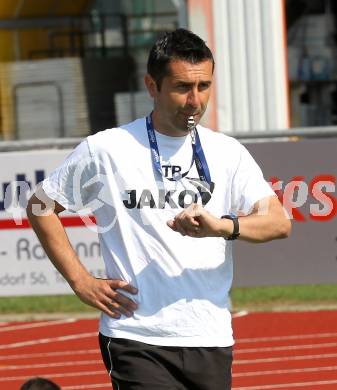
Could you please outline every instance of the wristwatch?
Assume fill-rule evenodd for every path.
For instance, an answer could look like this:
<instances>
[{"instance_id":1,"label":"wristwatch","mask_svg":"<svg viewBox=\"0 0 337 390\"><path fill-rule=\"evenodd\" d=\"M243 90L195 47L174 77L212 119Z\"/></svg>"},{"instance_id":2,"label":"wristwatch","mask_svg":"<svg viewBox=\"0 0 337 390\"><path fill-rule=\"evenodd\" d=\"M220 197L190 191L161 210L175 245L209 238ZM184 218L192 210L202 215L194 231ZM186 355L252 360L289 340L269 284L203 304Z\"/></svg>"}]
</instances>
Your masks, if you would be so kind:
<instances>
[{"instance_id":1,"label":"wristwatch","mask_svg":"<svg viewBox=\"0 0 337 390\"><path fill-rule=\"evenodd\" d=\"M236 240L240 235L239 228L239 224L238 217L237 217L234 215L224 215L220 218L223 219L229 219L233 221L233 232L228 237L224 237L225 240L230 240L228 241Z\"/></svg>"}]
</instances>

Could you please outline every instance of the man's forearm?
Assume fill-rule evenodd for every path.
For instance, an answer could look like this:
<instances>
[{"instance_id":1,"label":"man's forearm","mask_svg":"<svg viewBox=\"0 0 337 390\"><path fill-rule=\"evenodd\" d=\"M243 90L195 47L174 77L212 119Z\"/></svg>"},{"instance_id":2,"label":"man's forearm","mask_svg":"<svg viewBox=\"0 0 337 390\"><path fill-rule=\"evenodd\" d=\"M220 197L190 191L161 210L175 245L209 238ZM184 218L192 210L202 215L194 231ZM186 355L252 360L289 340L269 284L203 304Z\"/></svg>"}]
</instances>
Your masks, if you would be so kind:
<instances>
[{"instance_id":1,"label":"man's forearm","mask_svg":"<svg viewBox=\"0 0 337 390\"><path fill-rule=\"evenodd\" d=\"M291 227L291 223L276 196L272 196L256 203L252 213L247 216L239 218L239 227L240 239L251 242L264 242L279 238L286 238L290 233ZM206 211L201 205L193 204L180 213L172 220L167 221L167 225L173 230L178 232L183 235L188 235L194 237L229 237L233 232L234 225L232 220L225 218L219 218Z\"/></svg>"},{"instance_id":2,"label":"man's forearm","mask_svg":"<svg viewBox=\"0 0 337 390\"><path fill-rule=\"evenodd\" d=\"M79 260L76 253L70 243L67 236L64 228L57 214L53 213L47 216L37 216L32 212L32 208L30 206L27 210L27 216L45 251L50 260L67 281L72 288L74 289L78 281L85 276L89 275Z\"/></svg>"},{"instance_id":3,"label":"man's forearm","mask_svg":"<svg viewBox=\"0 0 337 390\"><path fill-rule=\"evenodd\" d=\"M270 241L271 240L284 238L288 237L290 230L290 222L286 217L276 218L274 216L264 215L252 214L247 216L239 218L240 234L239 239L250 242L255 242L257 243ZM221 221L222 227L222 236L228 236L231 234L233 227L233 222L227 219Z\"/></svg>"},{"instance_id":4,"label":"man's forearm","mask_svg":"<svg viewBox=\"0 0 337 390\"><path fill-rule=\"evenodd\" d=\"M289 236L291 229L291 224L290 220L287 216L285 211L276 196L272 196L261 200L254 205L253 213L239 218L240 234L240 239L246 241L259 243L277 239L285 238ZM233 225L232 221L226 219L222 222L224 229L228 228L228 223ZM232 225L230 229L234 229Z\"/></svg>"},{"instance_id":5,"label":"man's forearm","mask_svg":"<svg viewBox=\"0 0 337 390\"><path fill-rule=\"evenodd\" d=\"M112 279L99 279L92 276L81 263L69 241L64 228L57 214L65 209L56 202L53 206L47 205L35 196L34 194L27 207L27 215L31 224L48 256L54 265L67 281L78 297L85 303L94 307L108 315L114 318L119 318L123 314L129 318L137 308L137 304L131 299L121 293L125 291L131 294L137 294L137 289L124 280ZM39 213L34 213L34 205L39 211ZM51 199L47 203L54 203ZM44 210L43 214L40 210Z\"/></svg>"}]
</instances>

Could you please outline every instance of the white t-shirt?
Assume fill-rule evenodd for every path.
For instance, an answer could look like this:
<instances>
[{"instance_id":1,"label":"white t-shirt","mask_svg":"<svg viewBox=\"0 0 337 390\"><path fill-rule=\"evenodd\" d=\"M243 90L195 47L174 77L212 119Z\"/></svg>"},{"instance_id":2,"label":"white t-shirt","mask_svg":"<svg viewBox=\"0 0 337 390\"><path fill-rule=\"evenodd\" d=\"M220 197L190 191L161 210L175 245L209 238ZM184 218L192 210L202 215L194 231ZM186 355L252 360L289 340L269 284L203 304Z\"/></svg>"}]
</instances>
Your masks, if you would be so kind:
<instances>
[{"instance_id":1,"label":"white t-shirt","mask_svg":"<svg viewBox=\"0 0 337 390\"><path fill-rule=\"evenodd\" d=\"M157 345L176 346L229 346L233 344L228 294L232 281L232 243L220 238L194 238L180 235L169 228L166 223L190 204L197 201L215 216L239 212L247 214L258 200L275 194L264 179L260 169L246 149L236 140L198 125L198 131L213 183L210 190L201 183L195 165L191 167L192 151L190 136L182 137L169 137L156 133L164 178L154 169L146 128L145 117L118 128L105 130L87 138L74 150L61 167L55 170L43 183L44 192L67 209L77 211L90 209L95 216L99 231L99 239L108 277L126 280L138 289L138 295L132 296L138 303L139 307L131 318L114 319L102 313L99 332L109 337L126 338ZM168 180L179 171L184 177L177 181Z\"/></svg>"}]
</instances>

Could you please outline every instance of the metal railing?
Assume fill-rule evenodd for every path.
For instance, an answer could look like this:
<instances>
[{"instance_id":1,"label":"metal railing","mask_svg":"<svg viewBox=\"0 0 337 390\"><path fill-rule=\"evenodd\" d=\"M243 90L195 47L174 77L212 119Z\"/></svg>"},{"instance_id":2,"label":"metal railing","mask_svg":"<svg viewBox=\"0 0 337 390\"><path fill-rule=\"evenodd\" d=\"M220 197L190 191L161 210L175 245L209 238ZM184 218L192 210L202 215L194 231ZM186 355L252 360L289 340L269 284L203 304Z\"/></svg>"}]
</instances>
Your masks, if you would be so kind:
<instances>
[{"instance_id":1,"label":"metal railing","mask_svg":"<svg viewBox=\"0 0 337 390\"><path fill-rule=\"evenodd\" d=\"M278 142L294 142L306 139L333 138L337 138L337 127L314 127L312 128L296 128L285 130L262 131L256 132L247 132L225 133L226 134L240 140L243 143L265 142L269 142L273 141ZM0 152L7 152L33 150L52 149L71 149L81 142L83 138L79 138L52 138L33 140L0 141Z\"/></svg>"},{"instance_id":2,"label":"metal railing","mask_svg":"<svg viewBox=\"0 0 337 390\"><path fill-rule=\"evenodd\" d=\"M298 128L294 128L283 130L254 131L227 133L231 136L238 139L243 142L262 141L267 142L272 141L295 141L303 139L327 138L332 137L337 137L337 126L326 126L322 127L314 127Z\"/></svg>"},{"instance_id":3,"label":"metal railing","mask_svg":"<svg viewBox=\"0 0 337 390\"><path fill-rule=\"evenodd\" d=\"M111 13L103 13L87 14L68 16L57 16L9 18L5 19L0 18L0 30L12 30L16 31L20 30L43 29L48 30L47 35L48 46L43 49L34 50L30 51L28 56L30 59L39 58L52 58L73 55L84 57L89 56L92 52L98 53L103 57L109 56L110 49L121 48L126 56L132 49L132 38L148 33L156 35L178 27L176 20L177 16L177 12L159 12L157 13L131 14ZM154 21L172 17L170 23L157 22L152 28L137 28L132 26L133 21L139 19L147 19L152 17ZM107 32L110 30L109 22L117 25L114 27L120 32L121 42L116 46L107 44ZM94 34L99 36L100 45L92 47L90 46L87 37ZM58 40L62 36L65 40L58 46ZM152 45L153 39L144 46L148 47ZM137 44L136 47L142 46Z\"/></svg>"}]
</instances>

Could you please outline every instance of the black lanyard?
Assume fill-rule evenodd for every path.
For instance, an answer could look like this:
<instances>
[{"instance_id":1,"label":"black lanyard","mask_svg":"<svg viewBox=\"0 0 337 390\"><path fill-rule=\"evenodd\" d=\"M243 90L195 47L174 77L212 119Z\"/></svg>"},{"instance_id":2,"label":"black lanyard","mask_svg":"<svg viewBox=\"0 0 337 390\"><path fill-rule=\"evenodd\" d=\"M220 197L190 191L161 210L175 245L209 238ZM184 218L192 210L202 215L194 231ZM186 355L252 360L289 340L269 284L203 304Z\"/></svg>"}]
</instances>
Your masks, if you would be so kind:
<instances>
[{"instance_id":1,"label":"black lanyard","mask_svg":"<svg viewBox=\"0 0 337 390\"><path fill-rule=\"evenodd\" d=\"M195 126L191 131L192 145L193 153L191 167L192 167L194 160L201 182L208 183L209 189L211 186L211 178L208 166L202 147L198 132ZM160 157L158 145L153 125L152 120L151 114L146 117L146 124L148 137L151 151L152 159L155 169L160 173L161 177L164 177L161 166L160 161Z\"/></svg>"}]
</instances>

